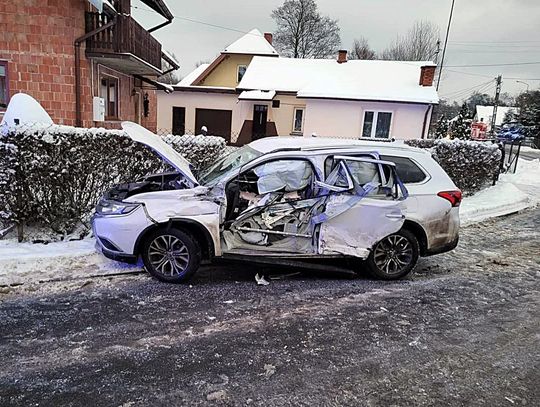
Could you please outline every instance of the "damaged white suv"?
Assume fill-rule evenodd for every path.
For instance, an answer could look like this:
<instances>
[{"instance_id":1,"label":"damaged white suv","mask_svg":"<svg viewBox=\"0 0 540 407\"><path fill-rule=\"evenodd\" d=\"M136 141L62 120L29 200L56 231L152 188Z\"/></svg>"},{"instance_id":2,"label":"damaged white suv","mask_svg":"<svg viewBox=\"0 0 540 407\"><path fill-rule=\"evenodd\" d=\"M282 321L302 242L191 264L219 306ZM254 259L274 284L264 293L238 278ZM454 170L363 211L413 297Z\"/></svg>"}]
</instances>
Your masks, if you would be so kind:
<instances>
[{"instance_id":1,"label":"damaged white suv","mask_svg":"<svg viewBox=\"0 0 540 407\"><path fill-rule=\"evenodd\" d=\"M458 242L460 192L446 174L427 152L400 144L324 138L276 137L257 140L218 160L209 168L194 176L187 161L160 138L137 124L125 122L123 128L132 139L153 149L178 171L149 176L137 182L119 185L106 193L98 205L93 220L93 228L98 247L105 256L119 261L134 262L141 256L147 271L160 280L170 282L184 282L194 274L202 261L217 258L270 260L345 257L363 259L372 275L384 279L400 278L413 270L419 257L453 249Z\"/></svg>"}]
</instances>

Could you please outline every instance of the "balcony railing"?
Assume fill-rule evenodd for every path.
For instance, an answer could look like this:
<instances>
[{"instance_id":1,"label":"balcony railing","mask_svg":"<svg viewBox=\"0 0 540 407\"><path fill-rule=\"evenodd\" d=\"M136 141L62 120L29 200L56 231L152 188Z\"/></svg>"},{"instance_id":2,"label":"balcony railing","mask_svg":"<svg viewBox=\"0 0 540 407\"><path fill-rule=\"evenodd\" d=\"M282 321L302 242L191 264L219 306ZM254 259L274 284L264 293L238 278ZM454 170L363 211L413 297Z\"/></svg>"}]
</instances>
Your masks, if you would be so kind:
<instances>
[{"instance_id":1,"label":"balcony railing","mask_svg":"<svg viewBox=\"0 0 540 407\"><path fill-rule=\"evenodd\" d=\"M132 17L119 14L116 17L117 21L116 24L102 31L90 38L86 42L86 52L91 53L118 54L132 54L148 63L159 70L161 70L161 43L154 38L139 24ZM102 15L96 12L86 12L85 16L86 28L87 33L96 29L108 23L113 18L103 13Z\"/></svg>"}]
</instances>

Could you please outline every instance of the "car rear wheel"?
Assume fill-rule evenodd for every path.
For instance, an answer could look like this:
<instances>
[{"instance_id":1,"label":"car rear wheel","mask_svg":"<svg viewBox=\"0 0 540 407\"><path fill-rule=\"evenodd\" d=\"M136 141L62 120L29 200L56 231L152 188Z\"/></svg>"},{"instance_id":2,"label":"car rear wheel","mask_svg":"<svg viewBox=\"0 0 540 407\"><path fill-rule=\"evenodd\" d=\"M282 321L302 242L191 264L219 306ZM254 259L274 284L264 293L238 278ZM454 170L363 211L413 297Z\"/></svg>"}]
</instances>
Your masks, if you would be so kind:
<instances>
[{"instance_id":1,"label":"car rear wheel","mask_svg":"<svg viewBox=\"0 0 540 407\"><path fill-rule=\"evenodd\" d=\"M419 246L418 241L414 234L407 230L401 230L388 236L377 243L373 248L367 260L368 269L371 275L379 279L390 280L398 279L410 273L415 267L419 257Z\"/></svg>"},{"instance_id":2,"label":"car rear wheel","mask_svg":"<svg viewBox=\"0 0 540 407\"><path fill-rule=\"evenodd\" d=\"M179 283L187 281L198 269L200 265L201 255L199 246L194 238L190 235L180 230L171 228L172 229L161 229L154 232L146 239L143 247L142 256L146 270L153 276L161 281L173 283Z\"/></svg>"}]
</instances>

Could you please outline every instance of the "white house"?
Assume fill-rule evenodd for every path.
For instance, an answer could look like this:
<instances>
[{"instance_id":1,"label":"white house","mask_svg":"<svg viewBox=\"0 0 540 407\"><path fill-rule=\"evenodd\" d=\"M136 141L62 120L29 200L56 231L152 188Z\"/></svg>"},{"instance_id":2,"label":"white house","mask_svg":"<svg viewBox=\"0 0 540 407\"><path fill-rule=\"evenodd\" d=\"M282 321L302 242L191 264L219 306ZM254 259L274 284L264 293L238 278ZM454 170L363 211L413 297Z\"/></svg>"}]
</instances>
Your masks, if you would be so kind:
<instances>
[{"instance_id":1,"label":"white house","mask_svg":"<svg viewBox=\"0 0 540 407\"><path fill-rule=\"evenodd\" d=\"M271 44L272 36L253 30L228 47L210 64L201 65L174 87L174 92L168 95L161 91L158 96L158 128L176 133L198 131L202 125L208 126L209 134L221 135L235 143L242 144L261 137L276 135L324 136L346 138L374 137L403 139L420 138L427 136L433 105L439 101L433 82L436 65L431 62L347 60L347 51L340 51L336 59L296 59L279 57Z\"/></svg>"}]
</instances>

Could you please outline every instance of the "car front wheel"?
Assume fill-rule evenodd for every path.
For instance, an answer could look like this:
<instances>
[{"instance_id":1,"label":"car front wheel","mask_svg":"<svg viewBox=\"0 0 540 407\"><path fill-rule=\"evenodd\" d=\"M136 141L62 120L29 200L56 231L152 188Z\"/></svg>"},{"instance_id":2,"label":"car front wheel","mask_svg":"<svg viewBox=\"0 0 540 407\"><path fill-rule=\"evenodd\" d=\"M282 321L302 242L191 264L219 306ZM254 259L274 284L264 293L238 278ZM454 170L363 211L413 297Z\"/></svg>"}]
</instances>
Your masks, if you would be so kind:
<instances>
[{"instance_id":1,"label":"car front wheel","mask_svg":"<svg viewBox=\"0 0 540 407\"><path fill-rule=\"evenodd\" d=\"M196 272L199 267L201 258L200 249L195 239L190 235L178 229L170 228L172 229L161 229L154 232L145 239L142 254L143 261L146 269L154 277L161 281L173 283L179 283L187 281Z\"/></svg>"},{"instance_id":2,"label":"car front wheel","mask_svg":"<svg viewBox=\"0 0 540 407\"><path fill-rule=\"evenodd\" d=\"M418 241L414 234L407 230L401 230L386 237L377 243L373 248L367 260L368 269L371 275L377 278L387 280L399 279L412 271L418 261L419 255L419 246Z\"/></svg>"}]
</instances>

